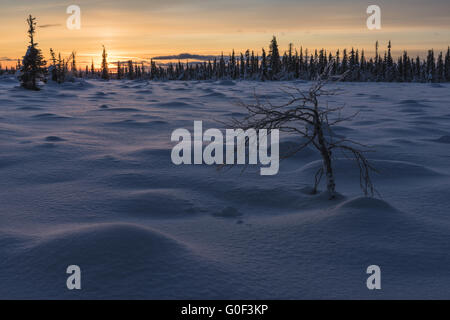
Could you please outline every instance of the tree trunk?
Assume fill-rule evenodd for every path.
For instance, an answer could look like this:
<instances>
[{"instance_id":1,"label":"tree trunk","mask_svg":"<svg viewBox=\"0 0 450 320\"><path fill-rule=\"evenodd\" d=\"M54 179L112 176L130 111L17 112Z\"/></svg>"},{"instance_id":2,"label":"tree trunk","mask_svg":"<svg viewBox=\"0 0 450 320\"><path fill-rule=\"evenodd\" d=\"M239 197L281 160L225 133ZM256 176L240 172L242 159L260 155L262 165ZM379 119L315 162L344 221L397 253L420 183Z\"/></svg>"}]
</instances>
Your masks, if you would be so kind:
<instances>
[{"instance_id":1,"label":"tree trunk","mask_svg":"<svg viewBox=\"0 0 450 320\"><path fill-rule=\"evenodd\" d=\"M331 164L331 157L329 152L325 150L325 154L322 154L323 158L323 163L326 174L327 184L327 190L330 196L330 199L334 199L336 194L335 187L335 181L333 171Z\"/></svg>"},{"instance_id":2,"label":"tree trunk","mask_svg":"<svg viewBox=\"0 0 450 320\"><path fill-rule=\"evenodd\" d=\"M315 122L315 129L318 140L319 147L323 162L323 166L326 177L327 183L327 190L331 199L335 199L336 193L335 188L336 188L333 170L332 165L331 155L331 151L329 150L325 140L322 126L322 122L320 120L318 113L316 113Z\"/></svg>"}]
</instances>

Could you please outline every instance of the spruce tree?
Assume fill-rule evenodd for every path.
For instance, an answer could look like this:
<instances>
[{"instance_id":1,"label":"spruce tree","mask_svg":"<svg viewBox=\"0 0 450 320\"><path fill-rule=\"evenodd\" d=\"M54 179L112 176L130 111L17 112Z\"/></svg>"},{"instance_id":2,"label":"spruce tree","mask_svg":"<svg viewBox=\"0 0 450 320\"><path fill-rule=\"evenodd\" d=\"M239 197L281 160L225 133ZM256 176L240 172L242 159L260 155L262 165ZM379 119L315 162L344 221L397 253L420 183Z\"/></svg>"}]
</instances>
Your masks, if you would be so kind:
<instances>
[{"instance_id":1,"label":"spruce tree","mask_svg":"<svg viewBox=\"0 0 450 320\"><path fill-rule=\"evenodd\" d=\"M266 53L264 48L262 48L261 68L261 80L264 81L267 79L267 64Z\"/></svg>"},{"instance_id":2,"label":"spruce tree","mask_svg":"<svg viewBox=\"0 0 450 320\"><path fill-rule=\"evenodd\" d=\"M71 70L73 74L73 76L77 76L76 59L76 52L74 51L72 51L72 56L71 54L72 59Z\"/></svg>"},{"instance_id":3,"label":"spruce tree","mask_svg":"<svg viewBox=\"0 0 450 320\"><path fill-rule=\"evenodd\" d=\"M395 77L394 64L391 52L392 45L391 47L391 41L389 41L388 46L388 51L387 56L385 60L386 61L385 66L385 80L389 82L393 81Z\"/></svg>"},{"instance_id":4,"label":"spruce tree","mask_svg":"<svg viewBox=\"0 0 450 320\"><path fill-rule=\"evenodd\" d=\"M288 62L287 68L286 68L289 73L293 71L293 44L291 43L289 43L288 58L287 64Z\"/></svg>"},{"instance_id":5,"label":"spruce tree","mask_svg":"<svg viewBox=\"0 0 450 320\"><path fill-rule=\"evenodd\" d=\"M361 52L360 63L359 72L359 76L360 80L365 81L367 81L367 64L366 62L364 48Z\"/></svg>"},{"instance_id":6,"label":"spruce tree","mask_svg":"<svg viewBox=\"0 0 450 320\"><path fill-rule=\"evenodd\" d=\"M436 69L436 80L437 82L441 82L445 79L444 68L443 54L441 51L438 57Z\"/></svg>"},{"instance_id":7,"label":"spruce tree","mask_svg":"<svg viewBox=\"0 0 450 320\"><path fill-rule=\"evenodd\" d=\"M51 72L51 77L52 81L58 82L58 76L57 61L55 53L51 47L50 49L50 54L51 56L52 64L49 69Z\"/></svg>"},{"instance_id":8,"label":"spruce tree","mask_svg":"<svg viewBox=\"0 0 450 320\"><path fill-rule=\"evenodd\" d=\"M117 78L118 80L122 79L122 70L120 61L118 61L117 64Z\"/></svg>"},{"instance_id":9,"label":"spruce tree","mask_svg":"<svg viewBox=\"0 0 450 320\"><path fill-rule=\"evenodd\" d=\"M236 64L235 51L233 48L230 61L231 75L232 79L236 79L237 78L236 73Z\"/></svg>"},{"instance_id":10,"label":"spruce tree","mask_svg":"<svg viewBox=\"0 0 450 320\"><path fill-rule=\"evenodd\" d=\"M348 68L348 60L347 51L345 48L343 51L343 55L341 68L341 72L343 73L347 72ZM344 80L348 79L348 77L347 76Z\"/></svg>"},{"instance_id":11,"label":"spruce tree","mask_svg":"<svg viewBox=\"0 0 450 320\"><path fill-rule=\"evenodd\" d=\"M241 79L245 79L245 65L244 56L241 52L240 55L240 77Z\"/></svg>"},{"instance_id":12,"label":"spruce tree","mask_svg":"<svg viewBox=\"0 0 450 320\"><path fill-rule=\"evenodd\" d=\"M304 59L303 52L303 48L301 45L299 59L299 64L298 68L299 75L301 78L304 72Z\"/></svg>"},{"instance_id":13,"label":"spruce tree","mask_svg":"<svg viewBox=\"0 0 450 320\"><path fill-rule=\"evenodd\" d=\"M101 78L105 80L109 80L109 73L107 59L107 55L105 47L103 45L102 62L102 67Z\"/></svg>"},{"instance_id":14,"label":"spruce tree","mask_svg":"<svg viewBox=\"0 0 450 320\"><path fill-rule=\"evenodd\" d=\"M435 65L434 50L432 49L433 50L429 50L428 53L426 65L426 81L431 82L435 81L436 76L435 73L436 69Z\"/></svg>"},{"instance_id":15,"label":"spruce tree","mask_svg":"<svg viewBox=\"0 0 450 320\"><path fill-rule=\"evenodd\" d=\"M270 45L269 58L270 56L269 65L269 72L271 79L274 79L280 71L280 56L277 41L275 36L274 35Z\"/></svg>"},{"instance_id":16,"label":"spruce tree","mask_svg":"<svg viewBox=\"0 0 450 320\"><path fill-rule=\"evenodd\" d=\"M93 59L91 61L91 76L94 76L95 70Z\"/></svg>"},{"instance_id":17,"label":"spruce tree","mask_svg":"<svg viewBox=\"0 0 450 320\"><path fill-rule=\"evenodd\" d=\"M34 37L36 29L36 25L35 18L30 15L27 20L29 29L28 30L28 36L30 40L27 52L23 58L22 67L21 65L19 78L22 87L26 89L33 90L39 90L38 83L39 79L45 81L45 77L47 73L46 62L43 57L41 50L37 48L37 43L34 42Z\"/></svg>"},{"instance_id":18,"label":"spruce tree","mask_svg":"<svg viewBox=\"0 0 450 320\"><path fill-rule=\"evenodd\" d=\"M448 47L448 48L445 59L445 68L444 66L445 72L445 79L446 81L450 81L450 47Z\"/></svg>"}]
</instances>

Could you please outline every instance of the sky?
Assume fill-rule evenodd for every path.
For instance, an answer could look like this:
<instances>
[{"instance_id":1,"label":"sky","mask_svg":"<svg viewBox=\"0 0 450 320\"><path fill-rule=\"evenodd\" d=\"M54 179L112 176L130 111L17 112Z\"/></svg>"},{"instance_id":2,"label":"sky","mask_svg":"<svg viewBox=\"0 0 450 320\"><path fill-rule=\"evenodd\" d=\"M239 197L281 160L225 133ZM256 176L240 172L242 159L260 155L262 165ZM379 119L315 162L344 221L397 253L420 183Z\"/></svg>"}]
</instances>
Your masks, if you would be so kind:
<instances>
[{"instance_id":1,"label":"sky","mask_svg":"<svg viewBox=\"0 0 450 320\"><path fill-rule=\"evenodd\" d=\"M0 64L10 64L25 53L28 41L26 19L29 13L36 17L38 26L36 40L48 60L50 47L66 57L75 49L80 66L93 60L97 66L101 60L102 44L107 48L109 62L132 59L138 61L160 56L175 56L182 53L205 55L229 54L233 48L237 52L249 49L260 53L262 47L267 48L272 36L276 35L282 52L292 42L296 48L322 49L333 50L353 47L366 50L366 55L373 54L375 41L379 40L381 50L385 49L388 41L392 40L394 54L400 54L405 48L411 56L422 55L429 49L446 50L450 43L450 0L377 0L371 1L349 0L119 0L0 0L1 17L0 22ZM381 30L369 30L366 25L368 6L374 4L381 8ZM81 9L81 30L69 30L65 24L70 15L65 12L69 5L78 5Z\"/></svg>"}]
</instances>

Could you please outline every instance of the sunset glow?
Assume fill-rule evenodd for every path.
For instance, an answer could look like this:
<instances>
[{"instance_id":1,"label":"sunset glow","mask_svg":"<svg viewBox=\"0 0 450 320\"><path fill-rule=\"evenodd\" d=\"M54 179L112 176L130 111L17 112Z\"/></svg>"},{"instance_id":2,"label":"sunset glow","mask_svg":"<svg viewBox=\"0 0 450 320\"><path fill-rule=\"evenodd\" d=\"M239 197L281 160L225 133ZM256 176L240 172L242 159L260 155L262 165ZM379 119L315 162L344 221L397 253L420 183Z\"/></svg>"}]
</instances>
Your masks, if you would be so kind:
<instances>
[{"instance_id":1,"label":"sunset glow","mask_svg":"<svg viewBox=\"0 0 450 320\"><path fill-rule=\"evenodd\" d=\"M97 67L101 58L102 44L107 48L109 62L120 60L148 61L154 56L186 53L208 55L229 54L233 48L238 52L248 49L260 52L262 47L266 48L272 35L276 35L283 51L291 41L298 48L318 49L323 48L334 51L338 48L354 48L365 49L367 54L373 53L375 40L380 40L380 50L385 50L388 40L392 40L394 54L399 54L401 50L408 50L411 55L423 55L426 49L446 50L450 36L450 14L445 0L432 0L425 3L414 0L390 2L381 0L382 16L382 30L368 31L365 22L367 18L366 10L367 4L350 0L337 2L329 0L311 2L284 0L275 2L250 0L225 2L198 0L188 2L179 0L161 1L150 1L132 0L128 1L80 0L77 4L81 9L81 30L68 30L66 26L68 3L51 0L39 1L19 0L2 3L2 11L6 13L1 22L0 58L3 65L14 65L17 59L23 56L27 44L25 19L29 13L37 17L38 25L37 40L47 59L50 47L67 57L74 49L77 53L79 66L90 65L93 58Z\"/></svg>"}]
</instances>

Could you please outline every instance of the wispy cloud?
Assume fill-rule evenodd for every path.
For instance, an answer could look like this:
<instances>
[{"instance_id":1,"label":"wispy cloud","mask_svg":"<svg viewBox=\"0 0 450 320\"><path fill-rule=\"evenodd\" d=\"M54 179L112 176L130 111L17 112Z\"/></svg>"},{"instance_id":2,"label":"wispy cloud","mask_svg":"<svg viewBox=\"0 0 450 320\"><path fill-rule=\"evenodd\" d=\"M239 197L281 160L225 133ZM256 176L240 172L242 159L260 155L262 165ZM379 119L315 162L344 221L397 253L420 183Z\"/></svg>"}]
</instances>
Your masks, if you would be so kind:
<instances>
[{"instance_id":1,"label":"wispy cloud","mask_svg":"<svg viewBox=\"0 0 450 320\"><path fill-rule=\"evenodd\" d=\"M63 26L60 24L45 24L43 25L38 25L38 28L47 28L54 27Z\"/></svg>"},{"instance_id":2,"label":"wispy cloud","mask_svg":"<svg viewBox=\"0 0 450 320\"><path fill-rule=\"evenodd\" d=\"M15 59L7 57L0 57L0 61L15 61L18 59Z\"/></svg>"},{"instance_id":3,"label":"wispy cloud","mask_svg":"<svg viewBox=\"0 0 450 320\"><path fill-rule=\"evenodd\" d=\"M202 55L186 53L182 53L180 54L174 55L160 56L154 57L151 59L156 60L184 60L188 59L199 60L211 60L215 58L215 56L209 55Z\"/></svg>"}]
</instances>

